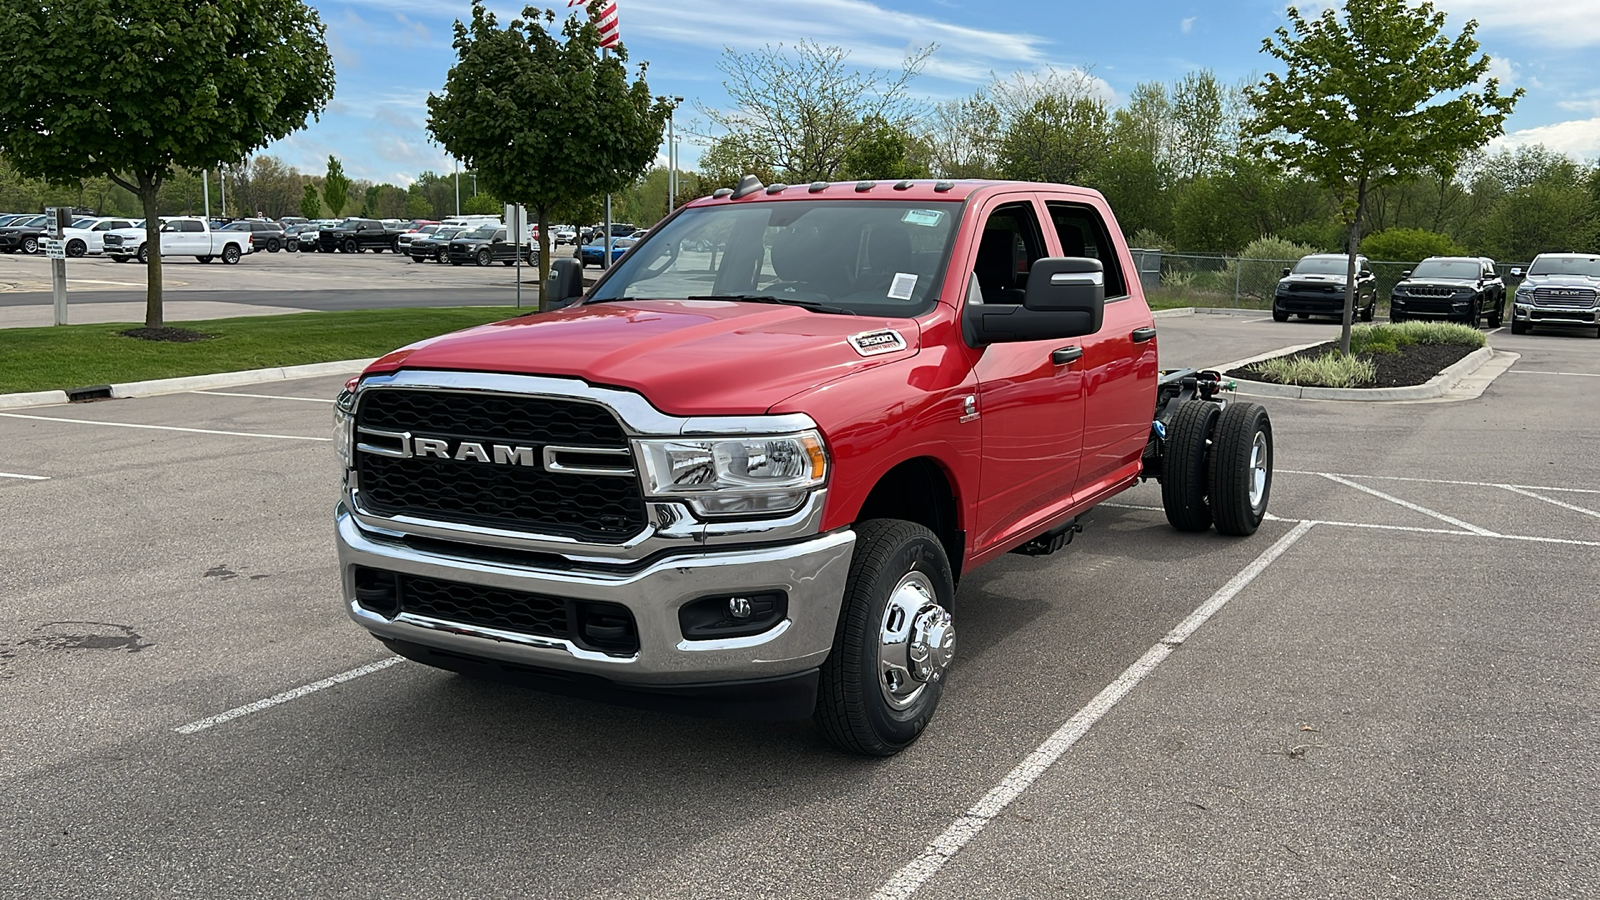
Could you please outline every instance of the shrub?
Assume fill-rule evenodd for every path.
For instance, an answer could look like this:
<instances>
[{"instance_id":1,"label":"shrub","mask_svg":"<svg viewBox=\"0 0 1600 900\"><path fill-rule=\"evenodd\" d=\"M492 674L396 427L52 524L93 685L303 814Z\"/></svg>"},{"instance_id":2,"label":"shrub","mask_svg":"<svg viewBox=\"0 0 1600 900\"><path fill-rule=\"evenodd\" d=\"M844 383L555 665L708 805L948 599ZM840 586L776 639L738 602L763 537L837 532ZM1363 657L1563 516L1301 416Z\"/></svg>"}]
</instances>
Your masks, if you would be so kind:
<instances>
[{"instance_id":1,"label":"shrub","mask_svg":"<svg viewBox=\"0 0 1600 900\"><path fill-rule=\"evenodd\" d=\"M1361 243L1361 252L1371 260L1377 260L1416 263L1430 256L1467 256L1466 250L1455 243L1449 235L1412 228L1391 228L1367 236Z\"/></svg>"},{"instance_id":2,"label":"shrub","mask_svg":"<svg viewBox=\"0 0 1600 900\"><path fill-rule=\"evenodd\" d=\"M1351 353L1376 352L1393 352L1399 347L1413 344L1424 345L1452 344L1479 347L1486 345L1486 337L1481 331L1463 324L1439 322L1409 321L1397 325L1393 324L1359 325L1352 328Z\"/></svg>"},{"instance_id":3,"label":"shrub","mask_svg":"<svg viewBox=\"0 0 1600 900\"><path fill-rule=\"evenodd\" d=\"M1283 267L1291 266L1303 256L1316 252L1313 247L1270 236L1251 241L1240 253L1238 261L1229 261L1221 278L1230 288L1236 283L1241 296L1267 301L1272 298Z\"/></svg>"},{"instance_id":4,"label":"shrub","mask_svg":"<svg viewBox=\"0 0 1600 900\"><path fill-rule=\"evenodd\" d=\"M1340 388L1358 387L1371 384L1376 380L1376 365L1370 361L1353 356L1344 356L1334 350L1319 357L1281 357L1252 364L1245 370L1260 376L1264 380L1284 384Z\"/></svg>"}]
</instances>

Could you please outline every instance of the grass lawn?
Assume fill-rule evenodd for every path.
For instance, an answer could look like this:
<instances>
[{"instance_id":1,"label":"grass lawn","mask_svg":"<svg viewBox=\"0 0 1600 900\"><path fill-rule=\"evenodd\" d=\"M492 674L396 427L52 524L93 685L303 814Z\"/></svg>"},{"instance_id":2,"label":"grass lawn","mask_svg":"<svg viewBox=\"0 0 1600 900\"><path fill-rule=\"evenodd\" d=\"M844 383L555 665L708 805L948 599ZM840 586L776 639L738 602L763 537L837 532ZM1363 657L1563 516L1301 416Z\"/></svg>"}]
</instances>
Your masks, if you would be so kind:
<instances>
[{"instance_id":1,"label":"grass lawn","mask_svg":"<svg viewBox=\"0 0 1600 900\"><path fill-rule=\"evenodd\" d=\"M129 323L0 329L0 393L27 392L373 357L417 340L484 323L510 318L519 312L509 307L459 307L319 312L167 323L213 336L210 340L181 343L146 341L117 334L141 323Z\"/></svg>"}]
</instances>

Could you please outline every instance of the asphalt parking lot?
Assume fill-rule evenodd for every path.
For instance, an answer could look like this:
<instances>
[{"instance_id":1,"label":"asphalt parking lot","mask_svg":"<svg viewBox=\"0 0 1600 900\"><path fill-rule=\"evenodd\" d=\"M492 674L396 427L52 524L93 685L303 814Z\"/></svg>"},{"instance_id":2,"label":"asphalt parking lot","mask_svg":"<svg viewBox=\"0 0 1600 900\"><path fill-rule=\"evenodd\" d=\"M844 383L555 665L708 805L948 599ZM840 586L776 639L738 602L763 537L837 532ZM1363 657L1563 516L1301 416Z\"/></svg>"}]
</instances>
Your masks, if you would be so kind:
<instances>
[{"instance_id":1,"label":"asphalt parking lot","mask_svg":"<svg viewBox=\"0 0 1600 900\"><path fill-rule=\"evenodd\" d=\"M962 651L937 719L919 743L892 760L865 760L836 754L804 722L774 726L694 719L604 706L481 683L395 659L343 615L330 528L338 481L328 426L339 377L0 413L0 589L7 611L0 630L0 897L1262 897L1571 897L1600 895L1600 666L1591 649L1600 630L1600 430L1593 415L1600 342L1575 336L1497 332L1490 342L1521 357L1473 401L1386 404L1268 400L1278 444L1270 520L1249 540L1175 533L1159 511L1159 488L1147 484L1098 509L1071 548L1040 560L1012 556L964 578L956 600ZM1333 325L1226 316L1159 319L1163 366L1210 366L1334 334Z\"/></svg>"}]
</instances>

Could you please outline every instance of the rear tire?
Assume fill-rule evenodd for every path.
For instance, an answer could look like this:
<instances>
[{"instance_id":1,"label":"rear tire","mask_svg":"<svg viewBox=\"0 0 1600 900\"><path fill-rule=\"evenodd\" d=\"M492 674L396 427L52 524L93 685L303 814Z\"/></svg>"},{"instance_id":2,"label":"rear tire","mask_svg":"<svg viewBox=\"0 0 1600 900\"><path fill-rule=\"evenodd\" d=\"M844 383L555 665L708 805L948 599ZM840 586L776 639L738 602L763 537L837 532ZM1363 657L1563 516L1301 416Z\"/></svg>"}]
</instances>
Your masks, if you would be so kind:
<instances>
[{"instance_id":1,"label":"rear tire","mask_svg":"<svg viewBox=\"0 0 1600 900\"><path fill-rule=\"evenodd\" d=\"M1504 301L1502 297L1496 304L1495 308L1491 311L1489 323L1490 327L1495 328L1503 327L1504 321Z\"/></svg>"},{"instance_id":2,"label":"rear tire","mask_svg":"<svg viewBox=\"0 0 1600 900\"><path fill-rule=\"evenodd\" d=\"M66 255L70 258L83 258L87 253L87 249L86 244L83 240L75 239L67 243L65 250Z\"/></svg>"},{"instance_id":3,"label":"rear tire","mask_svg":"<svg viewBox=\"0 0 1600 900\"><path fill-rule=\"evenodd\" d=\"M1369 305L1360 311L1360 320L1364 322L1374 322L1376 311L1376 303L1375 298Z\"/></svg>"},{"instance_id":4,"label":"rear tire","mask_svg":"<svg viewBox=\"0 0 1600 900\"><path fill-rule=\"evenodd\" d=\"M137 257L140 263L147 264L148 262L148 249L147 245L141 245L137 252Z\"/></svg>"},{"instance_id":5,"label":"rear tire","mask_svg":"<svg viewBox=\"0 0 1600 900\"><path fill-rule=\"evenodd\" d=\"M242 257L242 253L238 245L232 244L228 244L223 249L221 256L222 262L226 265L234 265L238 263Z\"/></svg>"},{"instance_id":6,"label":"rear tire","mask_svg":"<svg viewBox=\"0 0 1600 900\"><path fill-rule=\"evenodd\" d=\"M1266 410L1257 403L1235 402L1223 409L1216 424L1212 446L1209 500L1217 531L1223 535L1246 536L1255 533L1265 515L1272 481L1272 429Z\"/></svg>"},{"instance_id":7,"label":"rear tire","mask_svg":"<svg viewBox=\"0 0 1600 900\"><path fill-rule=\"evenodd\" d=\"M207 255L208 256L200 256L196 257L199 262L207 264L211 263L215 257Z\"/></svg>"},{"instance_id":8,"label":"rear tire","mask_svg":"<svg viewBox=\"0 0 1600 900\"><path fill-rule=\"evenodd\" d=\"M1163 508L1170 524L1177 530L1189 532L1206 531L1213 522L1212 512L1207 503L1207 492L1209 487L1208 466L1212 436L1221 411L1217 403L1201 400L1191 400L1180 406L1169 427L1161 477Z\"/></svg>"},{"instance_id":9,"label":"rear tire","mask_svg":"<svg viewBox=\"0 0 1600 900\"><path fill-rule=\"evenodd\" d=\"M949 614L954 594L953 575L941 541L921 524L891 519L875 519L860 523L832 651L821 667L815 721L822 734L839 749L870 756L892 756L912 744L923 731L939 703L956 642Z\"/></svg>"}]
</instances>

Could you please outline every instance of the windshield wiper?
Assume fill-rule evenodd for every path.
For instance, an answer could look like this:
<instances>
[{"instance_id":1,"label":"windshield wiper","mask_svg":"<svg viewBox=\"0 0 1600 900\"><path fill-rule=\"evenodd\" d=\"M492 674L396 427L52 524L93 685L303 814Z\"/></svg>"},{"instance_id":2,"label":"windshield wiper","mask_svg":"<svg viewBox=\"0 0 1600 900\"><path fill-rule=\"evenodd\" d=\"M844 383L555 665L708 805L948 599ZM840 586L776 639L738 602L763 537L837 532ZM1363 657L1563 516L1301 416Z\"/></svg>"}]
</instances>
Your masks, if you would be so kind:
<instances>
[{"instance_id":1,"label":"windshield wiper","mask_svg":"<svg viewBox=\"0 0 1600 900\"><path fill-rule=\"evenodd\" d=\"M684 298L688 300L705 300L751 302L795 306L822 313L849 315L857 314L852 310L818 301L798 298L786 298L778 295L762 294L716 294L712 295L694 295Z\"/></svg>"}]
</instances>

